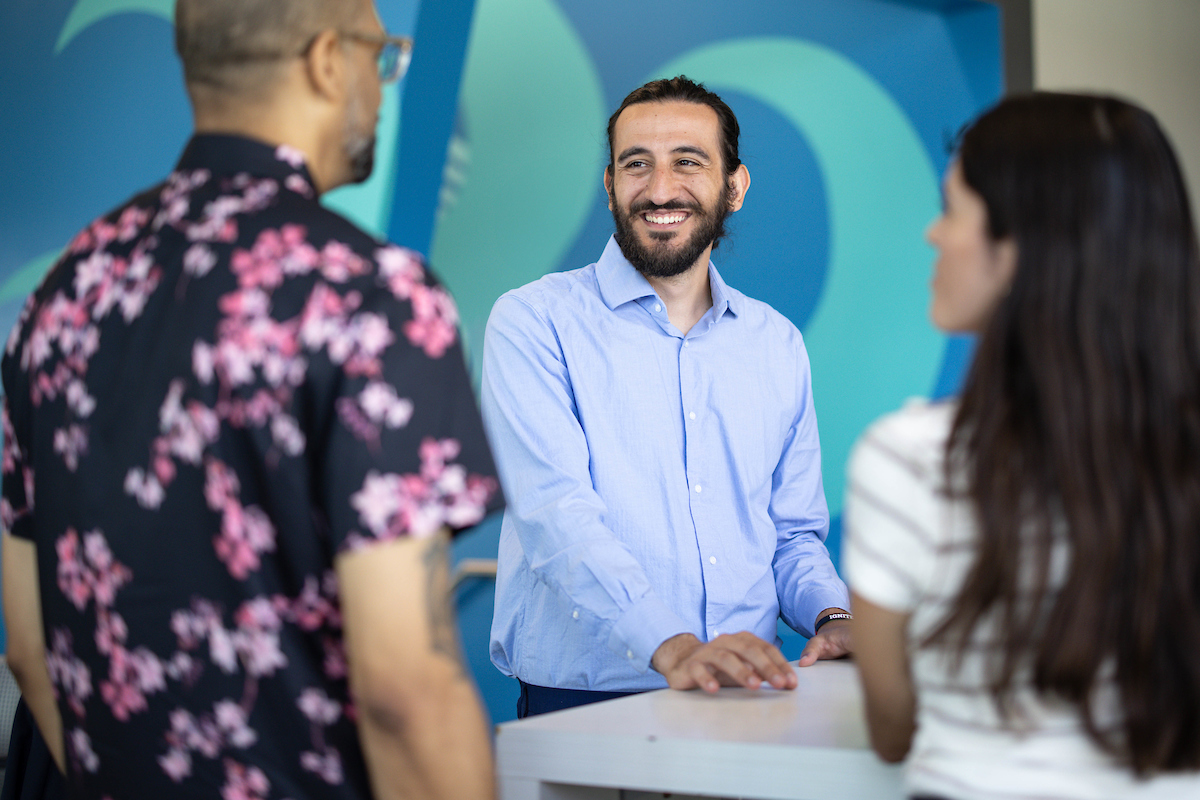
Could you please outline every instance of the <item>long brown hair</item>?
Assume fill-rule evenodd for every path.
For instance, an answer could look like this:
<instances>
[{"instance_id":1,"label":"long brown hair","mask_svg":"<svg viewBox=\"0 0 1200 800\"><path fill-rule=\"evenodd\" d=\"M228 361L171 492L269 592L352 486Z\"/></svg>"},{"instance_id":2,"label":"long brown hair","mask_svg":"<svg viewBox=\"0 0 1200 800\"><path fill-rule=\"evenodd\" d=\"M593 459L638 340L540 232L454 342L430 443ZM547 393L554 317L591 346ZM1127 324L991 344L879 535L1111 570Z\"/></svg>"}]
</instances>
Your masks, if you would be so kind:
<instances>
[{"instance_id":1,"label":"long brown hair","mask_svg":"<svg viewBox=\"0 0 1200 800\"><path fill-rule=\"evenodd\" d=\"M974 123L963 136L958 158L965 181L986 203L991 238L1015 241L1019 260L1011 288L981 336L947 447L947 481L962 483L978 514L978 556L947 618L929 640L949 643L961 659L979 622L992 621L1003 655L988 678L1000 711L1008 713L1016 673L1028 667L1036 690L1076 704L1090 738L1140 775L1200 767L1200 260L1185 186L1169 143L1149 112L1114 98L1040 93L1005 100ZM1094 713L1095 692L1110 676L1119 692L1120 726L1114 730ZM1055 547L1065 545L1070 558L1056 578Z\"/></svg>"}]
</instances>

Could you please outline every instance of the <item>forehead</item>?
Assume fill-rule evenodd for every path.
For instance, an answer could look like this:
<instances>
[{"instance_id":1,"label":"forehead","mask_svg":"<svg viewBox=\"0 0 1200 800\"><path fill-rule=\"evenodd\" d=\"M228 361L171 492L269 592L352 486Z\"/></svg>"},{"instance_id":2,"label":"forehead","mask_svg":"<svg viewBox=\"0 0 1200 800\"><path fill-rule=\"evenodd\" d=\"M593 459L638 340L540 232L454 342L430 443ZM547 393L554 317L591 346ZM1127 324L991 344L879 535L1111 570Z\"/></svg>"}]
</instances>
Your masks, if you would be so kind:
<instances>
[{"instance_id":1,"label":"forehead","mask_svg":"<svg viewBox=\"0 0 1200 800\"><path fill-rule=\"evenodd\" d=\"M617 155L631 147L651 149L672 149L680 145L699 146L715 158L718 154L720 134L718 117L715 111L707 105L682 101L640 103L627 107L617 119L613 132L613 150Z\"/></svg>"}]
</instances>

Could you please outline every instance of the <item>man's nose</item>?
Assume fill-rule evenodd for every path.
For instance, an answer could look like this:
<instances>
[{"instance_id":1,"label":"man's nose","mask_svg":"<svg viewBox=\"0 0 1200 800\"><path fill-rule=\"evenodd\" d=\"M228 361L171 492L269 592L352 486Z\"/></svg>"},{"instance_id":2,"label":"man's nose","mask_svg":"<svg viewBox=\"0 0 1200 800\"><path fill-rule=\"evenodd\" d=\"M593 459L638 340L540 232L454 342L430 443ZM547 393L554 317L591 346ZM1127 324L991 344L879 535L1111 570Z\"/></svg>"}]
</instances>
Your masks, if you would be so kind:
<instances>
[{"instance_id":1,"label":"man's nose","mask_svg":"<svg viewBox=\"0 0 1200 800\"><path fill-rule=\"evenodd\" d=\"M677 199L679 191L679 184L676 174L667 166L657 166L651 174L647 195L649 200L658 205L662 205L672 200Z\"/></svg>"}]
</instances>

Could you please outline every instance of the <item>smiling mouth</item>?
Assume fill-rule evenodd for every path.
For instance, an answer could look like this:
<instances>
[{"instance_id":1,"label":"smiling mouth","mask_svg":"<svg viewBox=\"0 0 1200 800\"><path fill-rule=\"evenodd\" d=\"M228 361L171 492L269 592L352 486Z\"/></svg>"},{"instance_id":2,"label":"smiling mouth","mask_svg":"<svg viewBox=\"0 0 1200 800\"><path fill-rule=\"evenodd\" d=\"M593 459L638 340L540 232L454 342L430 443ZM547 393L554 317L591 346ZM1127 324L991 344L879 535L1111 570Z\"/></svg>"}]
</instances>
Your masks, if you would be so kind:
<instances>
[{"instance_id":1,"label":"smiling mouth","mask_svg":"<svg viewBox=\"0 0 1200 800\"><path fill-rule=\"evenodd\" d=\"M683 222L690 216L689 212L677 210L661 210L645 212L641 216L650 226L665 227L676 225Z\"/></svg>"}]
</instances>

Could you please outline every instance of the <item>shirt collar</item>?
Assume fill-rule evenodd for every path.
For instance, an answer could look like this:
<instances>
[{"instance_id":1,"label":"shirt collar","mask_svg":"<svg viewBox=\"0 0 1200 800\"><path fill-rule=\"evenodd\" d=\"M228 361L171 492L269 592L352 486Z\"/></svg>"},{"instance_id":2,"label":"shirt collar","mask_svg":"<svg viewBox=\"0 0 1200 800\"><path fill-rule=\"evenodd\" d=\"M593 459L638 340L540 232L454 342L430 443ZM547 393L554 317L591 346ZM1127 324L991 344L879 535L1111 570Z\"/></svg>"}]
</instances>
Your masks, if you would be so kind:
<instances>
[{"instance_id":1,"label":"shirt collar","mask_svg":"<svg viewBox=\"0 0 1200 800\"><path fill-rule=\"evenodd\" d=\"M315 197L315 185L302 152L287 145L273 146L260 141L236 135L218 134L195 134L188 143L176 167L177 171L207 170L215 175L227 175L248 174L256 177L276 179L287 188L310 197Z\"/></svg>"},{"instance_id":2,"label":"shirt collar","mask_svg":"<svg viewBox=\"0 0 1200 800\"><path fill-rule=\"evenodd\" d=\"M624 256L614 236L610 236L602 256L596 264L596 277L601 296L611 311L625 303L645 297L658 297L653 287ZM709 265L709 281L713 304L712 309L713 320L718 319L728 310L736 317L738 313L736 299L719 274L711 259Z\"/></svg>"}]
</instances>

